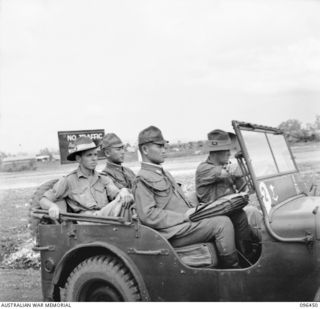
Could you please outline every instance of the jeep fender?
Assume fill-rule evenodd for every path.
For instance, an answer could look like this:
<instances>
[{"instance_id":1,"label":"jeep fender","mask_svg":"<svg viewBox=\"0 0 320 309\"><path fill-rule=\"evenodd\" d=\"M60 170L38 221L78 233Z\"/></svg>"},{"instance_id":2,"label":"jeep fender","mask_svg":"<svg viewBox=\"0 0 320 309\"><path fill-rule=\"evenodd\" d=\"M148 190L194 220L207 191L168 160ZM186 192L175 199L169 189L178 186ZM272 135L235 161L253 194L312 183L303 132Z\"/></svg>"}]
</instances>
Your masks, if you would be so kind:
<instances>
[{"instance_id":1,"label":"jeep fender","mask_svg":"<svg viewBox=\"0 0 320 309\"><path fill-rule=\"evenodd\" d=\"M66 269L69 262L70 263L74 257L80 254L80 251L85 250L86 252L90 251L94 253L88 254L86 258L95 255L94 250L89 249L95 249L100 251L100 253L110 254L110 253L114 255L121 260L131 273L136 281L140 292L142 301L146 301L150 300L150 298L146 286L142 277L138 269L130 257L125 253L121 250L114 246L110 244L102 242L91 242L93 243L84 244L76 246L66 252L57 265L54 272L52 282L52 296L54 294L55 288L60 287L64 283L65 279L63 273Z\"/></svg>"}]
</instances>

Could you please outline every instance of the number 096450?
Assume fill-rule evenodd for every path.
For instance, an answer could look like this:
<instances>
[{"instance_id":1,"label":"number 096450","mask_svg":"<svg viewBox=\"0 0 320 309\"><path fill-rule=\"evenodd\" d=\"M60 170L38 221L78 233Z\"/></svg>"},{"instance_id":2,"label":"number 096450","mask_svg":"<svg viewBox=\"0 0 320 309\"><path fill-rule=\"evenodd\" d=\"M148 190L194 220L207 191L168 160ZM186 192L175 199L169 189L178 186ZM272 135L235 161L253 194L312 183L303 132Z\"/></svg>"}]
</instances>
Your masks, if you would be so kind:
<instances>
[{"instance_id":1,"label":"number 096450","mask_svg":"<svg viewBox=\"0 0 320 309\"><path fill-rule=\"evenodd\" d=\"M318 303L316 302L302 302L301 304L300 302L300 307L303 308L318 308Z\"/></svg>"}]
</instances>

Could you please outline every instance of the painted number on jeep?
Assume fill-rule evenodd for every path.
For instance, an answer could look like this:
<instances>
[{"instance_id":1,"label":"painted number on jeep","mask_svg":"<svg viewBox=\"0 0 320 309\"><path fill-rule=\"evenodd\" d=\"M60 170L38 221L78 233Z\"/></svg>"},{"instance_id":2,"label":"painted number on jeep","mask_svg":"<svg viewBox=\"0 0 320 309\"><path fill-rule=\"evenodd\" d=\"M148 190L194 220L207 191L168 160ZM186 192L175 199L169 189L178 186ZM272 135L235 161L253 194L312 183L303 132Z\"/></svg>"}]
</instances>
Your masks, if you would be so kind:
<instances>
[{"instance_id":1,"label":"painted number on jeep","mask_svg":"<svg viewBox=\"0 0 320 309\"><path fill-rule=\"evenodd\" d=\"M270 194L266 185L264 182L261 182L259 185L259 189L262 196L262 200L265 207L268 213L269 213L270 210L272 205L272 202Z\"/></svg>"},{"instance_id":2,"label":"painted number on jeep","mask_svg":"<svg viewBox=\"0 0 320 309\"><path fill-rule=\"evenodd\" d=\"M271 208L288 199L292 197L298 195L296 190L292 179L293 175L287 175L280 177L271 179L267 179L258 183L260 194L262 198L262 201L267 211L269 212Z\"/></svg>"}]
</instances>

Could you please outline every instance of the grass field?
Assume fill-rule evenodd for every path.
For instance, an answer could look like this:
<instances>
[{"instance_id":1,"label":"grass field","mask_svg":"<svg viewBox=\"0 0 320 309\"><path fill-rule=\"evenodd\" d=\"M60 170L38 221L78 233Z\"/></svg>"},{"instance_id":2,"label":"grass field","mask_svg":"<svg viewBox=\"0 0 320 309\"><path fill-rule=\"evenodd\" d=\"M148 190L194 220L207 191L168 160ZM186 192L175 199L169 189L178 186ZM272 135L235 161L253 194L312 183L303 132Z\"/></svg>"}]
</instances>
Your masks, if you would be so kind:
<instances>
[{"instance_id":1,"label":"grass field","mask_svg":"<svg viewBox=\"0 0 320 309\"><path fill-rule=\"evenodd\" d=\"M32 246L30 230L28 228L28 202L34 191L34 188L26 188L24 189L19 189L1 190L0 193L1 204L0 213L0 227L1 243L0 263L1 263L13 253L19 251L20 248L24 247L25 248ZM2 267L13 267L20 268L37 267L39 265L26 257L21 256L20 260L18 256L16 259L9 259L6 265L0 264ZM7 264L10 260L14 260L15 262L11 264Z\"/></svg>"}]
</instances>

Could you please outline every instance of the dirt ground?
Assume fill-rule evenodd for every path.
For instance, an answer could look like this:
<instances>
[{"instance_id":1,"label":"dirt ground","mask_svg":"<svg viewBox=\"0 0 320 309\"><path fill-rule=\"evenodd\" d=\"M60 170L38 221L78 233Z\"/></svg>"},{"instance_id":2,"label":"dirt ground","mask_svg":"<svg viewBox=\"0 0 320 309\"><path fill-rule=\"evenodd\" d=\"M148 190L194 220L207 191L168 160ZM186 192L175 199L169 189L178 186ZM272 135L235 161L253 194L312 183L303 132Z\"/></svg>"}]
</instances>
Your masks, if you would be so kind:
<instances>
[{"instance_id":1,"label":"dirt ground","mask_svg":"<svg viewBox=\"0 0 320 309\"><path fill-rule=\"evenodd\" d=\"M27 301L42 301L40 270L28 269L0 269L0 301L16 302L18 301L22 302Z\"/></svg>"},{"instance_id":2,"label":"dirt ground","mask_svg":"<svg viewBox=\"0 0 320 309\"><path fill-rule=\"evenodd\" d=\"M31 235L28 226L28 203L37 186L46 181L65 174L68 170L72 170L74 166L63 166L58 169L51 170L40 170L33 172L27 172L7 174L0 174L0 301L41 301L42 297L41 292L41 282L39 266L39 256L31 251L33 245ZM299 147L293 150L304 180L309 185L313 182L318 184L320 192L320 148L318 144L317 147ZM204 159L204 155L186 158L177 158L166 163L166 168L172 172L178 182L182 182L185 191L194 190L194 174L196 166ZM129 165L136 171L138 167L138 164L130 163ZM104 163L103 161L99 166L98 170L100 170Z\"/></svg>"},{"instance_id":3,"label":"dirt ground","mask_svg":"<svg viewBox=\"0 0 320 309\"><path fill-rule=\"evenodd\" d=\"M32 245L30 233L28 227L28 210L27 203L34 191L34 188L25 188L23 189L0 190L0 282L0 301L40 301L42 300L40 271L38 267L38 258L34 258L33 253L26 244ZM27 251L27 255L22 253ZM30 253L33 258L30 258Z\"/></svg>"}]
</instances>

